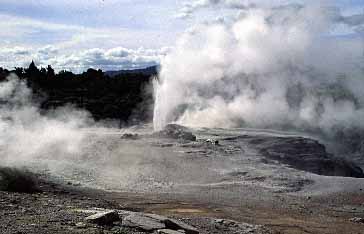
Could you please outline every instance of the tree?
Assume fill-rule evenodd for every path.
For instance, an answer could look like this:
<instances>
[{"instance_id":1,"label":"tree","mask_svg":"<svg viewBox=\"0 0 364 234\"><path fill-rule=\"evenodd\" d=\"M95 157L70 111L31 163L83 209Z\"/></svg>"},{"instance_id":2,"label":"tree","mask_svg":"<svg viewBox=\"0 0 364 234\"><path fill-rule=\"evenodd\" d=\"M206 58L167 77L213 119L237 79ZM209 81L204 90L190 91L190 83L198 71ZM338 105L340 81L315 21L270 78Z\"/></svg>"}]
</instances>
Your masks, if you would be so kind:
<instances>
[{"instance_id":1,"label":"tree","mask_svg":"<svg viewBox=\"0 0 364 234\"><path fill-rule=\"evenodd\" d=\"M86 73L83 73L84 76L89 79L100 79L104 77L104 75L102 71L103 70L97 69L99 70L92 69L94 68L89 68Z\"/></svg>"},{"instance_id":2,"label":"tree","mask_svg":"<svg viewBox=\"0 0 364 234\"><path fill-rule=\"evenodd\" d=\"M40 73L42 78L46 77L47 73L47 72L46 68L42 67L41 66Z\"/></svg>"},{"instance_id":3,"label":"tree","mask_svg":"<svg viewBox=\"0 0 364 234\"><path fill-rule=\"evenodd\" d=\"M47 78L54 78L55 76L55 72L51 65L48 65L47 68Z\"/></svg>"},{"instance_id":4,"label":"tree","mask_svg":"<svg viewBox=\"0 0 364 234\"><path fill-rule=\"evenodd\" d=\"M24 68L20 67L15 67L14 70L14 72L18 77L23 78L25 73Z\"/></svg>"},{"instance_id":5,"label":"tree","mask_svg":"<svg viewBox=\"0 0 364 234\"><path fill-rule=\"evenodd\" d=\"M30 65L29 66L27 70L26 68L26 72L25 70L27 76L29 77L27 78L35 78L40 75L40 71L39 70L36 66L33 60L32 61Z\"/></svg>"}]
</instances>

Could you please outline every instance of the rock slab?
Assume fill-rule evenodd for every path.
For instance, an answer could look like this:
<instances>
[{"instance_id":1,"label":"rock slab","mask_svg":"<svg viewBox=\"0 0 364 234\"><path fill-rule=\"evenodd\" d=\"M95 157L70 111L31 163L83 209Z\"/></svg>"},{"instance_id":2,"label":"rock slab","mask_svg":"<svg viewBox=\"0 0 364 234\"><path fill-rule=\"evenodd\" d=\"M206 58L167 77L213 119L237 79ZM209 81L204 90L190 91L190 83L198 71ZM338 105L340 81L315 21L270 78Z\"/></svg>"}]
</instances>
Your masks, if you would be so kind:
<instances>
[{"instance_id":1,"label":"rock slab","mask_svg":"<svg viewBox=\"0 0 364 234\"><path fill-rule=\"evenodd\" d=\"M101 212L87 217L86 220L87 222L94 223L100 225L108 225L120 220L120 218L117 212L115 211L108 211L104 212Z\"/></svg>"},{"instance_id":2,"label":"rock slab","mask_svg":"<svg viewBox=\"0 0 364 234\"><path fill-rule=\"evenodd\" d=\"M159 233L176 234L180 233L191 234L199 234L199 231L195 228L189 225L177 220L158 215L152 214L137 213L133 213L125 217L122 222L122 225L126 227L138 228L139 229L150 232L155 231L165 231Z\"/></svg>"},{"instance_id":3,"label":"rock slab","mask_svg":"<svg viewBox=\"0 0 364 234\"><path fill-rule=\"evenodd\" d=\"M126 227L129 227L141 229L149 232L154 231L160 229L165 229L166 227L166 225L158 220L139 214L132 214L125 217L122 222L122 225Z\"/></svg>"}]
</instances>

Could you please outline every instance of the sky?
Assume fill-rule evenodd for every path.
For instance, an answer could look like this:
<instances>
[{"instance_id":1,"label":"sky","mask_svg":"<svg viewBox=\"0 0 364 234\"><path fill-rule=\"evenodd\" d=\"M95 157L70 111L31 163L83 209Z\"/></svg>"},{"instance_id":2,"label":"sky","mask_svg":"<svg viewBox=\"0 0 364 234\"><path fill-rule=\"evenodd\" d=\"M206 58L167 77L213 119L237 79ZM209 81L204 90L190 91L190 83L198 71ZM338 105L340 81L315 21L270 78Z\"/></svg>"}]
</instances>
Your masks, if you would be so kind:
<instances>
[{"instance_id":1,"label":"sky","mask_svg":"<svg viewBox=\"0 0 364 234\"><path fill-rule=\"evenodd\" d=\"M163 0L23 0L0 0L0 66L10 69L17 66L27 66L33 59L39 67L51 64L56 70L69 70L80 73L90 67L106 70L115 70L141 68L158 64L161 58L171 50L180 36L194 24L207 22L233 15L242 10L257 6L268 7L290 4L305 4L318 1L309 0L303 1L295 0ZM338 37L357 37L363 35L352 29L355 23L356 28L364 26L364 0L330 0L325 2L334 6L340 11L340 15L345 17L346 23L338 26L332 34Z\"/></svg>"}]
</instances>

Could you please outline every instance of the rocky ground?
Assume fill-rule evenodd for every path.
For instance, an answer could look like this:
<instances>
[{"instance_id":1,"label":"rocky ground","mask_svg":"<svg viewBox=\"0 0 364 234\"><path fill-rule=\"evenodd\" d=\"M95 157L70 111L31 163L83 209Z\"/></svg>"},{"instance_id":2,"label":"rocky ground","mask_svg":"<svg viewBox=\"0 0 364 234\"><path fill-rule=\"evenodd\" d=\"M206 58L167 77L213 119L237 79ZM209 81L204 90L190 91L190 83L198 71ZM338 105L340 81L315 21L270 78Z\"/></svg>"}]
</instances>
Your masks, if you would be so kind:
<instances>
[{"instance_id":1,"label":"rocky ground","mask_svg":"<svg viewBox=\"0 0 364 234\"><path fill-rule=\"evenodd\" d=\"M147 233L178 234L185 233L189 234L208 233L272 233L262 226L248 224L226 219L218 219L206 217L201 217L183 218L179 217L169 218L151 213L136 212L139 208L122 209L124 204L113 201L109 196L105 196L105 192L88 189L84 189L70 185L59 185L41 180L37 182L37 191L30 193L9 192L1 191L0 208L0 215L1 219L0 228L0 233L37 234L46 233L116 233L120 234ZM134 199L130 197L129 202Z\"/></svg>"},{"instance_id":2,"label":"rocky ground","mask_svg":"<svg viewBox=\"0 0 364 234\"><path fill-rule=\"evenodd\" d=\"M364 182L362 170L351 162L337 158L327 153L325 148L318 140L297 134L257 130L196 129L192 130L178 126L169 126L165 131L152 134L145 128L137 128L120 131L111 129L88 129L86 141L81 147L81 155L61 155L65 160L48 156L57 154L49 148L46 154L27 163L26 167L36 173L37 189L32 189L33 193L20 193L16 189L7 189L4 185L1 190L12 190L0 192L0 233L176 233L279 233L354 233L364 233Z\"/></svg>"},{"instance_id":3,"label":"rocky ground","mask_svg":"<svg viewBox=\"0 0 364 234\"><path fill-rule=\"evenodd\" d=\"M0 233L91 233L169 233L173 234L186 233L307 233L364 233L364 194L360 190L355 194L338 194L326 197L316 196L303 198L291 197L281 194L276 195L271 202L257 203L253 201L248 204L229 207L223 204L206 204L190 199L182 201L166 196L155 196L147 194L116 193L82 188L77 185L59 185L47 182L39 182L40 191L34 193L0 192ZM108 215L116 213L116 217Z\"/></svg>"}]
</instances>

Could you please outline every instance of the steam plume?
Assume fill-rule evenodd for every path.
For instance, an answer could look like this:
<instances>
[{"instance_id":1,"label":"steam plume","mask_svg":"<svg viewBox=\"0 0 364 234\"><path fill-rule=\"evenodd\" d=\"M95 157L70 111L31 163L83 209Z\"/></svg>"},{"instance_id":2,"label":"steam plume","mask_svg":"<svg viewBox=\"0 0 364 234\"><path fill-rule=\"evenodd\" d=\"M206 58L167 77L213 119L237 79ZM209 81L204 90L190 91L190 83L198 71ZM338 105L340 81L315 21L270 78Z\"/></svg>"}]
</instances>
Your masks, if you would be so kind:
<instances>
[{"instance_id":1,"label":"steam plume","mask_svg":"<svg viewBox=\"0 0 364 234\"><path fill-rule=\"evenodd\" d=\"M286 128L323 132L329 135L340 129L364 129L364 93L360 87L364 87L363 62L363 42L357 38L341 38L330 34L342 18L329 6L320 4L306 6L300 5L283 6L270 9L253 8L243 12L230 23L220 21L216 23L199 25L180 38L174 50L163 59L161 69L159 82L155 83L155 95L154 128L158 130L171 122L178 122L187 125L205 127L229 127Z\"/></svg>"},{"instance_id":2,"label":"steam plume","mask_svg":"<svg viewBox=\"0 0 364 234\"><path fill-rule=\"evenodd\" d=\"M87 113L75 110L69 107L62 108L52 111L46 115L41 115L37 104L34 102L31 89L15 75L10 75L6 81L0 82L0 151L0 159L2 165L26 165L30 162L39 159L53 158L54 159L60 158L64 159L69 155L76 155L80 149L80 145L83 140L84 134L78 130L89 122Z\"/></svg>"}]
</instances>

